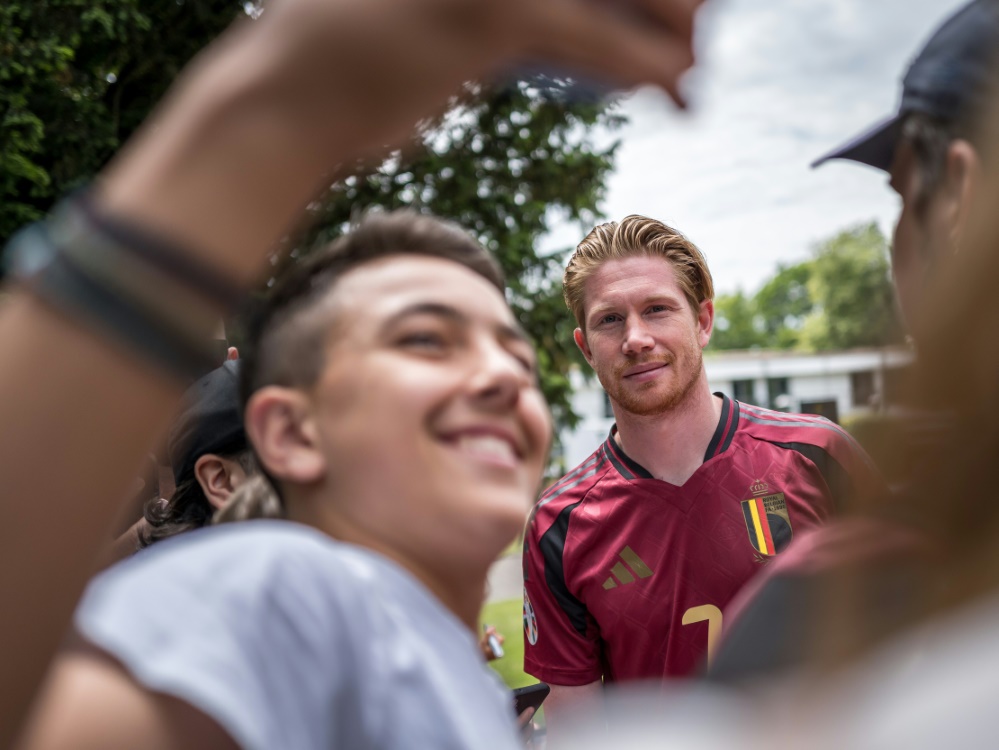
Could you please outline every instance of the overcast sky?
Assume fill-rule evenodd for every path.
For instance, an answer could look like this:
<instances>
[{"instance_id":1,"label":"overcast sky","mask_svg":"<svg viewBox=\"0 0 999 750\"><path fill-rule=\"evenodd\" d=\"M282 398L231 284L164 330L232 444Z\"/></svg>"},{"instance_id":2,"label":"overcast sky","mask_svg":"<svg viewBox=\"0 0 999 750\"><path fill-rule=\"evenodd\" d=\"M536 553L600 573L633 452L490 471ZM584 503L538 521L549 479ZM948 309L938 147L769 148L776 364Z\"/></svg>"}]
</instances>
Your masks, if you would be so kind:
<instances>
[{"instance_id":1,"label":"overcast sky","mask_svg":"<svg viewBox=\"0 0 999 750\"><path fill-rule=\"evenodd\" d=\"M808 166L811 161L896 110L902 73L933 29L965 0L712 0L700 18L698 69L688 82L693 112L682 116L657 92L637 92L622 105L632 122L614 135L623 139L603 209L614 220L634 212L662 219L686 233L706 254L719 292L755 291L780 263L805 259L814 243L850 225L875 219L888 234L899 203L882 172L846 162L834 162L812 171ZM548 240L551 249L574 245L580 238L578 228L559 227Z\"/></svg>"}]
</instances>

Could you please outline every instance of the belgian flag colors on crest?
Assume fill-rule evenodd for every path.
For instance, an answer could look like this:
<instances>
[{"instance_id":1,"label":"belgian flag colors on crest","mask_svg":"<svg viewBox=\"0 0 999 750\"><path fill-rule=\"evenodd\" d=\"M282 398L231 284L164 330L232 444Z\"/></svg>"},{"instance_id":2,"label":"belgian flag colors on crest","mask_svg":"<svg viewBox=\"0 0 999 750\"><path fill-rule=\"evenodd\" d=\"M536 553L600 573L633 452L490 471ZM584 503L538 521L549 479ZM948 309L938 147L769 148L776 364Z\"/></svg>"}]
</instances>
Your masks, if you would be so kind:
<instances>
[{"instance_id":1,"label":"belgian flag colors on crest","mask_svg":"<svg viewBox=\"0 0 999 750\"><path fill-rule=\"evenodd\" d=\"M783 550L791 542L792 532L784 494L776 493L759 497L753 497L742 501L741 505L752 545L761 555L772 556Z\"/></svg>"}]
</instances>

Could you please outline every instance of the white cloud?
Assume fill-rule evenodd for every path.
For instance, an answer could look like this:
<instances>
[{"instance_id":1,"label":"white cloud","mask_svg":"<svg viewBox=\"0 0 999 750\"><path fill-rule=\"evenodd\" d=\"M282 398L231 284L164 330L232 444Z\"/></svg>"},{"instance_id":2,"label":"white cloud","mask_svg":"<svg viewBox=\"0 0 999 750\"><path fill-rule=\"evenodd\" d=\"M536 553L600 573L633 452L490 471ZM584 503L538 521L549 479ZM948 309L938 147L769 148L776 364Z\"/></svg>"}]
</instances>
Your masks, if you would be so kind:
<instances>
[{"instance_id":1,"label":"white cloud","mask_svg":"<svg viewBox=\"0 0 999 750\"><path fill-rule=\"evenodd\" d=\"M679 115L658 92L639 92L622 104L632 123L614 135L623 141L603 209L614 220L630 213L643 213L671 222L706 251L719 291L755 290L779 263L804 259L813 244L845 226L874 219L888 232L899 204L882 173L850 163L832 163L813 171L807 166L812 160L895 111L904 69L935 27L964 0L721 0L708 7L700 21L700 67L690 82L694 112ZM580 236L577 227L558 227L545 244L552 249L574 245Z\"/></svg>"}]
</instances>

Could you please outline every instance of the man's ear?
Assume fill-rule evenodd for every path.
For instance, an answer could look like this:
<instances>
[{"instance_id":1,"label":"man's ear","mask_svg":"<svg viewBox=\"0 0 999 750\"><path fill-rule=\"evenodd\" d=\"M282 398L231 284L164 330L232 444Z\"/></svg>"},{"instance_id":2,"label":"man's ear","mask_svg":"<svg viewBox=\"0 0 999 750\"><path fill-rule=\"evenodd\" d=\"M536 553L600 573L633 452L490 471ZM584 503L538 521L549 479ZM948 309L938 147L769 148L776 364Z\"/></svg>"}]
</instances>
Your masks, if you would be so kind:
<instances>
[{"instance_id":1,"label":"man's ear","mask_svg":"<svg viewBox=\"0 0 999 750\"><path fill-rule=\"evenodd\" d=\"M698 339L701 349L705 348L710 341L713 330L714 317L715 313L714 309L713 300L707 299L700 303L697 319L699 331L698 334Z\"/></svg>"},{"instance_id":2,"label":"man's ear","mask_svg":"<svg viewBox=\"0 0 999 750\"><path fill-rule=\"evenodd\" d=\"M237 461L208 453L198 458L194 467L194 475L200 485L205 496L210 504L217 509L224 505L238 485L245 481L245 473Z\"/></svg>"},{"instance_id":3,"label":"man's ear","mask_svg":"<svg viewBox=\"0 0 999 750\"><path fill-rule=\"evenodd\" d=\"M279 386L267 386L254 393L248 402L244 416L245 428L259 460L269 473L277 479L294 484L311 484L323 478L327 469L325 457L320 447L317 429L310 410L307 396L299 391Z\"/></svg>"},{"instance_id":4,"label":"man's ear","mask_svg":"<svg viewBox=\"0 0 999 750\"><path fill-rule=\"evenodd\" d=\"M576 328L573 335L575 343L580 350L586 360L592 367L593 363L591 353L586 340L585 335L580 328Z\"/></svg>"},{"instance_id":5,"label":"man's ear","mask_svg":"<svg viewBox=\"0 0 999 750\"><path fill-rule=\"evenodd\" d=\"M949 146L947 152L944 191L947 200L946 204L947 218L951 233L951 239L954 247L958 247L974 200L981 190L982 180L982 167L981 160L976 150L967 140L955 139Z\"/></svg>"}]
</instances>

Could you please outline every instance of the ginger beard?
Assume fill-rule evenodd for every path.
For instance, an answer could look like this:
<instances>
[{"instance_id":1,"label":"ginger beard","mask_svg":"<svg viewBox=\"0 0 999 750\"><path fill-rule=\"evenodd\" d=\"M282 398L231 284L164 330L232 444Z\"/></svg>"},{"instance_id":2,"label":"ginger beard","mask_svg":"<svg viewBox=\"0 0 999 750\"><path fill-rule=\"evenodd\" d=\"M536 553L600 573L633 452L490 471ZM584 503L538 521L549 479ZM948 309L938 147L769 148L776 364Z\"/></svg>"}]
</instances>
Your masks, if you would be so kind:
<instances>
[{"instance_id":1,"label":"ginger beard","mask_svg":"<svg viewBox=\"0 0 999 750\"><path fill-rule=\"evenodd\" d=\"M661 415L675 410L682 405L698 381L703 369L703 353L693 336L678 352L632 359L619 364L597 367L596 372L599 381L614 403L627 413L638 416L650 416ZM623 373L632 368L650 363L662 364L668 366L656 378L643 382L633 382Z\"/></svg>"}]
</instances>

